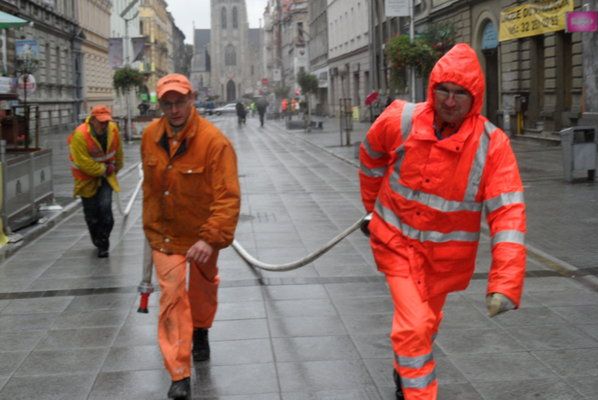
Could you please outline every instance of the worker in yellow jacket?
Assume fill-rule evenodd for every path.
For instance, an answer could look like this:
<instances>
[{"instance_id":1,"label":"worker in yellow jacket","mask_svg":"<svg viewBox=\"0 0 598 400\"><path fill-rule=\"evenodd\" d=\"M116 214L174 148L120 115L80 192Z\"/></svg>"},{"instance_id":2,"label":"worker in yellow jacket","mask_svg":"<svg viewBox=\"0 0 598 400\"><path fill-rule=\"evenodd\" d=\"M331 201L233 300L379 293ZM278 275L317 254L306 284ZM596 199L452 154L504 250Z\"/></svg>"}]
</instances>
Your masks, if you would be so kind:
<instances>
[{"instance_id":1,"label":"worker in yellow jacket","mask_svg":"<svg viewBox=\"0 0 598 400\"><path fill-rule=\"evenodd\" d=\"M82 200L85 218L90 234L92 242L97 248L97 256L101 258L109 257L109 237L114 224L112 209L112 191L121 191L116 174L123 166L123 151L118 126L113 122L110 109L102 104L92 108L91 113L82 124L78 126L68 138L69 152L72 173L74 178L74 196L79 196Z\"/></svg>"}]
</instances>

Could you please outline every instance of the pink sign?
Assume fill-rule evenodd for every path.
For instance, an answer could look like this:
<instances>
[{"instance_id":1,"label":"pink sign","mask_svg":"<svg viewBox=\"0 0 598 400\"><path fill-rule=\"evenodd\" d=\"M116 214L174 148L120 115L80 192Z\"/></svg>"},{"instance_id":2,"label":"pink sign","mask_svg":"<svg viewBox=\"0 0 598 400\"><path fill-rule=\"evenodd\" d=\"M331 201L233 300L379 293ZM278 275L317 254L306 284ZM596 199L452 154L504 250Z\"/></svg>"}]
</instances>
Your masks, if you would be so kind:
<instances>
[{"instance_id":1,"label":"pink sign","mask_svg":"<svg viewBox=\"0 0 598 400\"><path fill-rule=\"evenodd\" d=\"M573 12L568 12L566 16L566 26L567 32L594 32L598 30L598 11L577 11Z\"/></svg>"}]
</instances>

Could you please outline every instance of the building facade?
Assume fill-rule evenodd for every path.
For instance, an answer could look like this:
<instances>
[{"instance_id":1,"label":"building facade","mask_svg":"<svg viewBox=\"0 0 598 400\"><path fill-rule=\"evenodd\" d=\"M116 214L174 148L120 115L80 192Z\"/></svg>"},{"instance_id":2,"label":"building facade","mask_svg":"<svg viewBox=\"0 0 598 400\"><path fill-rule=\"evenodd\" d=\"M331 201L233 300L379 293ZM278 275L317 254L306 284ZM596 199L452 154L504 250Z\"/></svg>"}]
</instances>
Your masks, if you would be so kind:
<instances>
[{"instance_id":1,"label":"building facade","mask_svg":"<svg viewBox=\"0 0 598 400\"><path fill-rule=\"evenodd\" d=\"M511 133L558 140L560 129L575 124L582 114L583 60L581 37L580 33L567 33L563 28L544 33L531 32L526 36L499 40L501 17L512 7L518 7L533 3L508 0L495 1L487 0L464 2L456 0L415 0L415 34L426 32L432 24L448 23L455 27L456 41L469 43L476 51L486 75L486 94L483 112L489 119ZM389 69L384 52L384 43L395 34L409 34L409 17L386 18L384 14L384 0L373 0L370 18L372 27L371 56L374 87L383 93L390 90ZM576 0L548 1L550 8L562 8L562 19L566 9L581 9L581 2ZM416 87L416 101L424 100L428 77L418 77Z\"/></svg>"},{"instance_id":2,"label":"building facade","mask_svg":"<svg viewBox=\"0 0 598 400\"><path fill-rule=\"evenodd\" d=\"M246 5L244 0L211 0L211 39L210 43L211 71L210 77L212 92L220 101L233 102L240 98L251 86L247 69L248 51L248 26Z\"/></svg>"},{"instance_id":3,"label":"building facade","mask_svg":"<svg viewBox=\"0 0 598 400\"><path fill-rule=\"evenodd\" d=\"M32 73L35 80L35 91L27 93L27 104L36 108L39 114L39 126L41 134L69 131L78 123L78 119L83 109L83 88L82 31L76 22L76 2L70 1L30 1L2 1L13 6L19 11L12 13L33 23L14 30L15 40L31 40L34 44L38 66ZM30 128L37 117L32 116ZM20 96L21 101L25 101L23 92Z\"/></svg>"},{"instance_id":4,"label":"building facade","mask_svg":"<svg viewBox=\"0 0 598 400\"><path fill-rule=\"evenodd\" d=\"M108 57L108 41L110 33L110 23L112 2L108 0L86 0L77 2L77 21L82 31L81 35L82 83L82 109L78 119L83 118L92 107L99 104L105 104L111 106L114 98L114 91L112 85L112 71L105 67L109 64Z\"/></svg>"},{"instance_id":5,"label":"building facade","mask_svg":"<svg viewBox=\"0 0 598 400\"><path fill-rule=\"evenodd\" d=\"M328 26L327 9L328 7L327 0L312 0L309 4L309 26L310 38L308 44L308 49L310 69L310 73L314 74L318 80L318 90L315 96L316 100L313 112L319 115L327 115L329 111L328 104L329 71L328 64Z\"/></svg>"},{"instance_id":6,"label":"building facade","mask_svg":"<svg viewBox=\"0 0 598 400\"><path fill-rule=\"evenodd\" d=\"M139 34L148 38L142 65L142 71L148 75L147 82L152 99L156 98L155 89L158 80L163 76L174 71L172 32L172 21L167 10L167 3L163 0L143 0L139 6L139 14L140 22Z\"/></svg>"},{"instance_id":7,"label":"building facade","mask_svg":"<svg viewBox=\"0 0 598 400\"><path fill-rule=\"evenodd\" d=\"M191 67L190 80L200 99L204 99L212 95L210 84L211 83L210 78L211 64L210 57L210 43L211 33L210 29L194 29L193 56L191 63Z\"/></svg>"},{"instance_id":8,"label":"building facade","mask_svg":"<svg viewBox=\"0 0 598 400\"><path fill-rule=\"evenodd\" d=\"M340 111L341 99L350 99L352 107L359 107L360 118L365 118L364 99L371 90L369 47L369 30L368 19L364 17L369 14L369 2L362 0L328 0L328 67L330 72L329 105L331 113L335 115Z\"/></svg>"}]
</instances>

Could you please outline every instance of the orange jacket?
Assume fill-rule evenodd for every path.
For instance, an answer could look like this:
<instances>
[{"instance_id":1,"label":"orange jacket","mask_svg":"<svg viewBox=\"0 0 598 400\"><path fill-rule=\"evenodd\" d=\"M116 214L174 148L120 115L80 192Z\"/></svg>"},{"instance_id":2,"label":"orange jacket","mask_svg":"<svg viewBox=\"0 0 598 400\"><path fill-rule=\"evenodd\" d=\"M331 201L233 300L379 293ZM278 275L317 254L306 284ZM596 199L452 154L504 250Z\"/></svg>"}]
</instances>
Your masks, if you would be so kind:
<instances>
[{"instance_id":1,"label":"orange jacket","mask_svg":"<svg viewBox=\"0 0 598 400\"><path fill-rule=\"evenodd\" d=\"M519 305L525 271L526 253L524 242L526 223L522 184L516 161L507 136L480 114L484 92L484 78L475 53L468 45L460 44L443 56L431 72L427 102L416 104L395 101L384 111L371 128L360 148L360 179L362 200L367 212L374 212L370 227L374 245L389 245L405 261L388 266L383 272L392 275L413 276L424 298L466 288L473 273L480 232L482 208L485 209L491 237L492 263L489 275L488 292L500 292ZM434 87L441 82L452 82L467 88L474 97L471 109L457 133L438 141L434 131Z\"/></svg>"},{"instance_id":2,"label":"orange jacket","mask_svg":"<svg viewBox=\"0 0 598 400\"><path fill-rule=\"evenodd\" d=\"M226 247L232 242L240 210L240 191L238 179L236 157L232 144L217 128L193 110L184 128L180 133L181 143L175 155L170 158L167 132L170 128L165 117L154 121L145 129L142 139L141 152L144 176L143 189L143 228L152 248L168 254L185 254L190 247L200 239L218 249Z\"/></svg>"},{"instance_id":3,"label":"orange jacket","mask_svg":"<svg viewBox=\"0 0 598 400\"><path fill-rule=\"evenodd\" d=\"M90 125L89 117L71 133L67 139L67 144L69 147L69 159L71 163L71 171L75 181L74 190L74 195L84 197L92 197L97 191L101 183L101 178L105 175L107 163L113 163L115 166L115 172L106 178L114 191L120 191L120 187L117 179L116 174L123 166L123 151L120 139L117 125L111 121L108 125L107 132L107 151L104 152L99 142L91 133L92 129Z\"/></svg>"}]
</instances>

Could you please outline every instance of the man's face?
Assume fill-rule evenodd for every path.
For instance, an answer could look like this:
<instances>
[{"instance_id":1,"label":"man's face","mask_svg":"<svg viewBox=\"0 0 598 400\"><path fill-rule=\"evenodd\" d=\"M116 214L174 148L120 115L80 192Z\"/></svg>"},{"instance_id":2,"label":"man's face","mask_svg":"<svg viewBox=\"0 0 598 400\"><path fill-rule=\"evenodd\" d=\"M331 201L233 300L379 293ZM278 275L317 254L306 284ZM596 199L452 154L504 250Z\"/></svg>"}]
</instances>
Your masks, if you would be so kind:
<instances>
[{"instance_id":1,"label":"man's face","mask_svg":"<svg viewBox=\"0 0 598 400\"><path fill-rule=\"evenodd\" d=\"M165 93L159 101L160 108L166 117L171 126L178 127L183 126L191 113L193 105L193 95L190 93L186 95L174 91L170 91Z\"/></svg>"},{"instance_id":2,"label":"man's face","mask_svg":"<svg viewBox=\"0 0 598 400\"><path fill-rule=\"evenodd\" d=\"M94 117L90 119L90 123L92 126L95 133L96 134L103 134L107 131L107 127L109 123L109 121L101 122Z\"/></svg>"},{"instance_id":3,"label":"man's face","mask_svg":"<svg viewBox=\"0 0 598 400\"><path fill-rule=\"evenodd\" d=\"M462 86L448 82L444 82L437 85L434 91L434 106L437 119L441 125L446 124L458 128L462 123L469 112L473 102L473 98L470 92Z\"/></svg>"}]
</instances>

